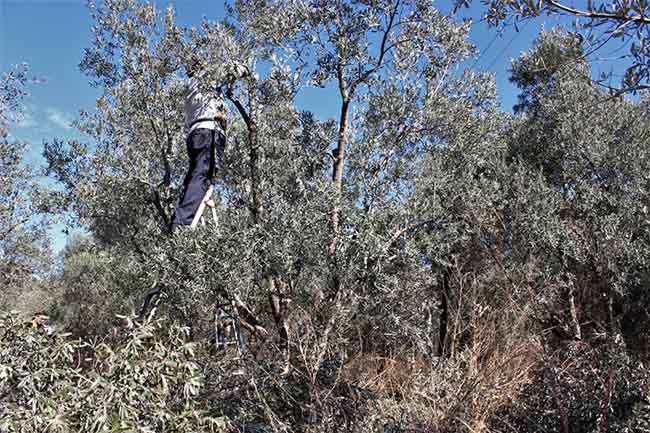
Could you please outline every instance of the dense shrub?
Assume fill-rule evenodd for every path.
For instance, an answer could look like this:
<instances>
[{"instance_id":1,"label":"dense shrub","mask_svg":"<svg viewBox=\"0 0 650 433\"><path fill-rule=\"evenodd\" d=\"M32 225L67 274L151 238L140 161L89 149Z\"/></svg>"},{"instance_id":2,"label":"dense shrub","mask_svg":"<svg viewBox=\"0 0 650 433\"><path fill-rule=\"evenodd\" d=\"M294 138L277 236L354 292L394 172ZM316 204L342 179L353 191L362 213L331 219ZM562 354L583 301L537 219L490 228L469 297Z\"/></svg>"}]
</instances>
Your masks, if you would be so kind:
<instances>
[{"instance_id":1,"label":"dense shrub","mask_svg":"<svg viewBox=\"0 0 650 433\"><path fill-rule=\"evenodd\" d=\"M78 340L69 340L65 334L47 335L42 329L20 322L12 315L3 314L0 320L0 426L11 432L99 432L104 431L171 432L226 431L228 423L218 408L207 406L197 399L205 381L204 373L197 362L201 358L200 347L189 341L186 328L158 322L136 325L125 319L128 324L117 338L85 342Z\"/></svg>"}]
</instances>

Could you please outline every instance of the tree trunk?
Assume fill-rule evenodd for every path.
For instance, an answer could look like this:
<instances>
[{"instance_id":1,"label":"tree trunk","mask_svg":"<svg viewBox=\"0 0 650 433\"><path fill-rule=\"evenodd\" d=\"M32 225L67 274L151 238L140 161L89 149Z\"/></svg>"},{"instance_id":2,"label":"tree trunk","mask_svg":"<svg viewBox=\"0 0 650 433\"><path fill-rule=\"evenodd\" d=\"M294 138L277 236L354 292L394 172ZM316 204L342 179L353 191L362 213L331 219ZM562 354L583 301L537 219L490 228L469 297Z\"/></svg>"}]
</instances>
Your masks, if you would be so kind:
<instances>
[{"instance_id":1,"label":"tree trunk","mask_svg":"<svg viewBox=\"0 0 650 433\"><path fill-rule=\"evenodd\" d=\"M249 165L251 184L251 201L250 210L253 221L256 225L258 223L262 212L262 208L259 189L259 183L258 168L259 160L258 145L259 147L257 125L252 120L248 128L249 134Z\"/></svg>"},{"instance_id":2,"label":"tree trunk","mask_svg":"<svg viewBox=\"0 0 650 433\"><path fill-rule=\"evenodd\" d=\"M449 318L449 298L451 294L450 283L450 271L449 267L445 267L442 274L441 295L441 300L439 310L439 327L438 350L438 356L441 357L445 356L446 357L450 356L448 340Z\"/></svg>"},{"instance_id":3,"label":"tree trunk","mask_svg":"<svg viewBox=\"0 0 650 433\"><path fill-rule=\"evenodd\" d=\"M350 102L345 96L341 105L340 117L340 121L337 146L333 153L333 169L332 180L334 184L334 206L332 214L332 226L335 237L338 232L340 222L341 202L341 196L343 188L343 175L347 137L347 133L348 123L347 119Z\"/></svg>"}]
</instances>

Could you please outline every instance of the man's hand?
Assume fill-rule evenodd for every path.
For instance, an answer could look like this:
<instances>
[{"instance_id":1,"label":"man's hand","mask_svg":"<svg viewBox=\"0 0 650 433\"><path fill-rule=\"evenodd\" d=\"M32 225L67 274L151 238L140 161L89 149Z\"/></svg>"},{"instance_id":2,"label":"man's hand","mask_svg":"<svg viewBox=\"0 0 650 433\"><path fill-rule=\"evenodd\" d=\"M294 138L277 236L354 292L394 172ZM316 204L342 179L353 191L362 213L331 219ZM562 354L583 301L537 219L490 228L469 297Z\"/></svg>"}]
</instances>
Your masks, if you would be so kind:
<instances>
[{"instance_id":1,"label":"man's hand","mask_svg":"<svg viewBox=\"0 0 650 433\"><path fill-rule=\"evenodd\" d=\"M233 63L231 72L227 76L227 80L229 84L233 83L237 80L243 78L249 77L253 78L257 78L255 74L251 72L251 70L245 65L238 63Z\"/></svg>"},{"instance_id":2,"label":"man's hand","mask_svg":"<svg viewBox=\"0 0 650 433\"><path fill-rule=\"evenodd\" d=\"M250 71L248 67L244 65L238 63L236 64L235 65L235 72L238 78L244 78L250 75Z\"/></svg>"}]
</instances>

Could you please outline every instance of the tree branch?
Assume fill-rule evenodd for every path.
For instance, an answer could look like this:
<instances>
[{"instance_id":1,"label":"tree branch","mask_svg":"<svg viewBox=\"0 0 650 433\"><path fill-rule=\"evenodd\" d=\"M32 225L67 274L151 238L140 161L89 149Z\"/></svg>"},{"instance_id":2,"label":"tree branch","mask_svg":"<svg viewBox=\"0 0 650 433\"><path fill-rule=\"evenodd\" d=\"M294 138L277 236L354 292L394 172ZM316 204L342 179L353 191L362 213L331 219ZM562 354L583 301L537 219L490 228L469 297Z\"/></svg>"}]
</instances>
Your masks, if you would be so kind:
<instances>
[{"instance_id":1,"label":"tree branch","mask_svg":"<svg viewBox=\"0 0 650 433\"><path fill-rule=\"evenodd\" d=\"M356 80L352 84L349 88L353 89L359 84L366 81L371 75L380 69L383 63L384 58L386 54L394 45L386 46L388 39L390 33L393 28L395 18L399 7L400 1L398 0L390 14L388 23L385 31L382 37L382 40L380 45L379 54L376 64L372 68L368 70Z\"/></svg>"},{"instance_id":2,"label":"tree branch","mask_svg":"<svg viewBox=\"0 0 650 433\"><path fill-rule=\"evenodd\" d=\"M24 219L12 225L0 235L0 240L4 240L12 231L29 221L29 217Z\"/></svg>"},{"instance_id":3,"label":"tree branch","mask_svg":"<svg viewBox=\"0 0 650 433\"><path fill-rule=\"evenodd\" d=\"M159 132L152 117L150 115L148 118L153 131L160 147L160 154L164 169L163 179L163 183L167 188L171 181L171 166L168 159L165 146L160 137ZM169 218L162 204L160 195L156 188L150 185L152 189L154 198L154 204L163 222L167 226L169 223ZM168 133L168 140L172 140Z\"/></svg>"},{"instance_id":4,"label":"tree branch","mask_svg":"<svg viewBox=\"0 0 650 433\"><path fill-rule=\"evenodd\" d=\"M424 220L413 223L395 232L384 246L381 251L385 254L388 250L399 238L408 233L428 225L430 225L439 230L444 224L444 222L438 222L435 220Z\"/></svg>"},{"instance_id":5,"label":"tree branch","mask_svg":"<svg viewBox=\"0 0 650 433\"><path fill-rule=\"evenodd\" d=\"M248 114L242 104L239 100L233 97L232 91L233 90L229 89L226 93L226 97L233 103L239 112L247 126L250 130L251 124L251 120Z\"/></svg>"},{"instance_id":6,"label":"tree branch","mask_svg":"<svg viewBox=\"0 0 650 433\"><path fill-rule=\"evenodd\" d=\"M554 0L545 0L552 7L571 14L592 19L603 19L627 22L634 22L643 25L650 24L650 18L642 15L621 15L614 13L600 12L586 11L577 9L561 4Z\"/></svg>"}]
</instances>

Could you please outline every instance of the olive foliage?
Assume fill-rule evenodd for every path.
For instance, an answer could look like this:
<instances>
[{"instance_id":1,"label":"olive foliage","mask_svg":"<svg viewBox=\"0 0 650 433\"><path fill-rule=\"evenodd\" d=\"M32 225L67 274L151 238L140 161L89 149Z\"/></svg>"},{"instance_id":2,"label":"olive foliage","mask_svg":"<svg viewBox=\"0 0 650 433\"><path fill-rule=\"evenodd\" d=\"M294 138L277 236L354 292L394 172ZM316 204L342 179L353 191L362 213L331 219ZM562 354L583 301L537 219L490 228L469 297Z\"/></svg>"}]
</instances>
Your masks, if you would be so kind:
<instances>
[{"instance_id":1,"label":"olive foliage","mask_svg":"<svg viewBox=\"0 0 650 433\"><path fill-rule=\"evenodd\" d=\"M176 25L173 10L131 0L91 2L94 38L80 65L103 93L94 112L83 113L77 123L87 140L46 143L48 171L61 185L60 201L92 235L66 250L55 314L67 331L102 344L69 348L91 364L67 369L42 404L70 404L55 391L58 385L89 403L85 411L67 407L70 431L206 431L208 425L230 431L581 431L598 432L641 428L647 400L647 371L639 362L646 357L650 232L648 193L650 167L648 95L636 102L607 94L590 80L582 40L559 29L540 34L533 48L513 62L511 78L522 90L516 116L501 110L493 77L460 67L476 51L468 40L469 26L444 15L425 0L231 2L226 20L185 28ZM219 172L217 222L169 236L166 230L185 166L182 93L176 82L185 78L184 65L203 57L208 77L223 82L236 62L256 72L224 87L230 110L227 145ZM243 357L213 350L214 314L220 304L234 302L245 308L247 350ZM323 119L297 107L298 96L311 86L336 95L336 118ZM152 287L161 290L155 313L132 323L128 315ZM27 400L0 399L23 414L3 421L29 432ZM15 376L5 375L5 387L17 386ZM531 424L531 414L543 416L543 422ZM37 338L22 332L19 342ZM9 366L19 356L8 351ZM164 386L173 377L174 392Z\"/></svg>"},{"instance_id":2,"label":"olive foliage","mask_svg":"<svg viewBox=\"0 0 650 433\"><path fill-rule=\"evenodd\" d=\"M15 65L0 78L0 305L15 306L19 304L32 306L26 299L30 295L21 296L21 291L28 292L33 291L39 285L34 277L45 275L48 270L49 254L49 244L47 238L47 230L49 223L47 216L50 210L49 192L39 182L37 169L27 162L28 143L15 137L11 133L13 127L24 119L25 99L28 95L27 88L34 80L30 78L27 64Z\"/></svg>"},{"instance_id":3,"label":"olive foliage","mask_svg":"<svg viewBox=\"0 0 650 433\"><path fill-rule=\"evenodd\" d=\"M505 26L511 23L523 21L544 15L564 16L572 19L576 36L585 41L586 48L581 55L583 59L590 58L613 47L615 53L623 47L628 52L617 57L624 60L626 67L618 85L612 86L612 74L604 73L596 82L613 92L618 94L630 92L635 93L648 89L650 84L650 47L648 43L650 32L650 10L647 0L620 0L612 2L600 1L591 1L574 3L555 0L521 1L490 0L483 2L485 9L484 19L492 26ZM454 10L456 12L461 6L470 7L471 0L456 0ZM518 31L516 24L514 29ZM572 64L568 62L564 66Z\"/></svg>"}]
</instances>

